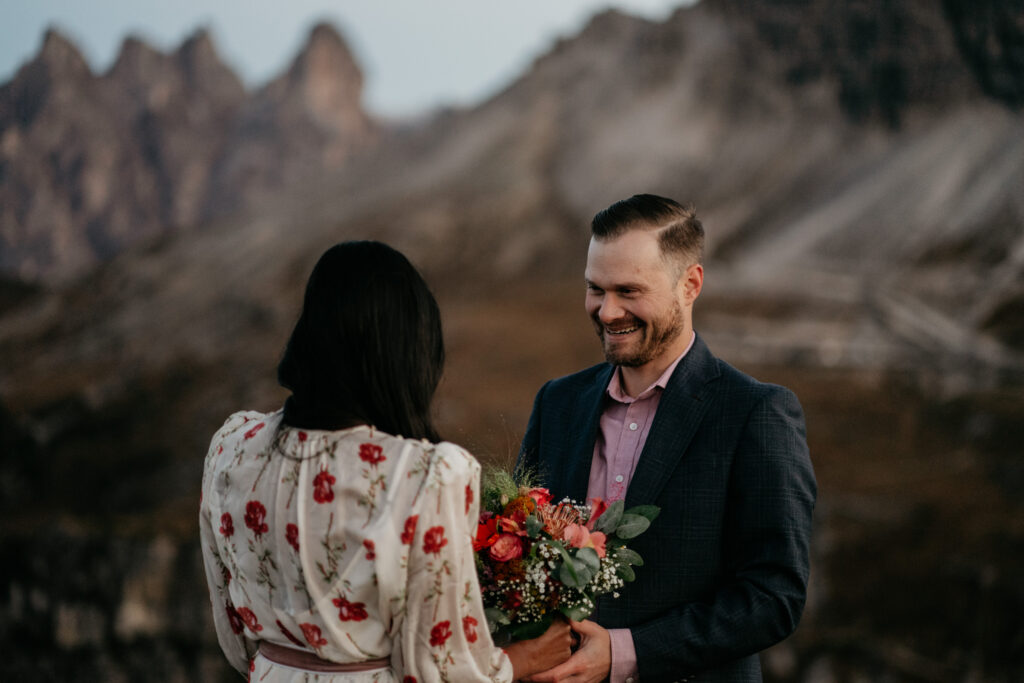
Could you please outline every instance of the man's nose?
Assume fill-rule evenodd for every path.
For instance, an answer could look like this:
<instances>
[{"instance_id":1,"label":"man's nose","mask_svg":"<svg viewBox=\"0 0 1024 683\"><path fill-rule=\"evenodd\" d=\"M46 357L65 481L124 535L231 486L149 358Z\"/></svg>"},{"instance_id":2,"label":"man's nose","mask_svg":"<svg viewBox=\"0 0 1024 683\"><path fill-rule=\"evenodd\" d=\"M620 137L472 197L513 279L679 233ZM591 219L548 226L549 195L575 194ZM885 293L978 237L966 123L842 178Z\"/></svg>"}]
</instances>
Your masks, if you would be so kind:
<instances>
[{"instance_id":1,"label":"man's nose","mask_svg":"<svg viewBox=\"0 0 1024 683\"><path fill-rule=\"evenodd\" d=\"M619 319L624 316L624 310L615 297L612 295L606 295L602 301L601 305L598 312L598 316L601 322L607 324Z\"/></svg>"}]
</instances>

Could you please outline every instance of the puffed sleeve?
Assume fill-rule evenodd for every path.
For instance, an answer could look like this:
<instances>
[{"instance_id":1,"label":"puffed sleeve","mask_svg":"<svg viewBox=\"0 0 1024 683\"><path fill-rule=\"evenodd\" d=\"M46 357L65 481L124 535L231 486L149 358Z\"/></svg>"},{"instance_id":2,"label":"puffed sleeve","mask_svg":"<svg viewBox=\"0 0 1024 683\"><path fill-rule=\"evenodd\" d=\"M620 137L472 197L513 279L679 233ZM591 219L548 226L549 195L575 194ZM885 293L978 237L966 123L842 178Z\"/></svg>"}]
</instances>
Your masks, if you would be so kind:
<instances>
[{"instance_id":1,"label":"puffed sleeve","mask_svg":"<svg viewBox=\"0 0 1024 683\"><path fill-rule=\"evenodd\" d=\"M472 543L479 507L479 465L469 453L452 444L442 443L435 448L428 471L414 507L415 521L407 527L410 537L406 614L399 636L403 673L419 683L438 681L481 681L506 682L512 679L512 664L502 650L494 645L487 628L475 566Z\"/></svg>"},{"instance_id":2,"label":"puffed sleeve","mask_svg":"<svg viewBox=\"0 0 1024 683\"><path fill-rule=\"evenodd\" d=\"M221 557L218 547L218 534L231 534L234 520L219 518L215 520L211 507L215 497L213 482L223 439L233 425L234 415L222 429L215 435L205 461L199 522L203 561L211 602L214 623L219 643L229 663L243 675L247 675L249 671L249 650L255 646L243 636L244 623L231 601L228 589L231 574Z\"/></svg>"}]
</instances>

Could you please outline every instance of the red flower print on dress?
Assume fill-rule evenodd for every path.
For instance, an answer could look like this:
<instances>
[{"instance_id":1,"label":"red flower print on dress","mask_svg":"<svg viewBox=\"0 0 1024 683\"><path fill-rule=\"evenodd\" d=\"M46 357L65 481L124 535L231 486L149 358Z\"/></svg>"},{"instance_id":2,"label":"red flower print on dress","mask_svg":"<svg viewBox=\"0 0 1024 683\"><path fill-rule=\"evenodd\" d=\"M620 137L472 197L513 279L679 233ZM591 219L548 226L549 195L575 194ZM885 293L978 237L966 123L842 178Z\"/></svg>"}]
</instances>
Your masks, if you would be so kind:
<instances>
[{"instance_id":1,"label":"red flower print on dress","mask_svg":"<svg viewBox=\"0 0 1024 683\"><path fill-rule=\"evenodd\" d=\"M230 513L224 512L221 517L221 525L219 531L225 537L229 537L233 535L234 531L232 518Z\"/></svg>"},{"instance_id":2,"label":"red flower print on dress","mask_svg":"<svg viewBox=\"0 0 1024 683\"><path fill-rule=\"evenodd\" d=\"M450 621L446 620L436 623L431 631L430 646L443 647L452 634L450 627Z\"/></svg>"},{"instance_id":3,"label":"red flower print on dress","mask_svg":"<svg viewBox=\"0 0 1024 683\"><path fill-rule=\"evenodd\" d=\"M375 543L371 540L367 539L363 541L363 546L367 549L366 558L368 560L374 560L376 556L375 553Z\"/></svg>"},{"instance_id":4,"label":"red flower print on dress","mask_svg":"<svg viewBox=\"0 0 1024 683\"><path fill-rule=\"evenodd\" d=\"M230 601L226 601L225 607L231 629L236 634L241 634L244 629L244 623L238 612L233 606Z\"/></svg>"},{"instance_id":5,"label":"red flower print on dress","mask_svg":"<svg viewBox=\"0 0 1024 683\"><path fill-rule=\"evenodd\" d=\"M229 584L232 578L230 570L226 566L222 566L222 575L224 579L225 585Z\"/></svg>"},{"instance_id":6,"label":"red flower print on dress","mask_svg":"<svg viewBox=\"0 0 1024 683\"><path fill-rule=\"evenodd\" d=\"M298 441L300 442L304 442L306 441L308 436L306 432L302 431L299 431L297 435Z\"/></svg>"},{"instance_id":7,"label":"red flower print on dress","mask_svg":"<svg viewBox=\"0 0 1024 683\"><path fill-rule=\"evenodd\" d=\"M375 444L365 443L360 445L359 455L360 459L374 466L387 459L382 452L382 447Z\"/></svg>"},{"instance_id":8,"label":"red flower print on dress","mask_svg":"<svg viewBox=\"0 0 1024 683\"><path fill-rule=\"evenodd\" d=\"M305 648L305 644L296 638L283 624L280 620L276 620L276 624L279 629L284 636L291 642L300 648Z\"/></svg>"},{"instance_id":9,"label":"red flower print on dress","mask_svg":"<svg viewBox=\"0 0 1024 683\"><path fill-rule=\"evenodd\" d=\"M252 610L246 607L237 607L237 613L248 628L255 633L263 630L263 626L259 624L256 616L252 611Z\"/></svg>"},{"instance_id":10,"label":"red flower print on dress","mask_svg":"<svg viewBox=\"0 0 1024 683\"><path fill-rule=\"evenodd\" d=\"M336 480L334 476L329 473L325 466L316 476L313 481L314 491L313 495L314 499L317 503L328 503L334 500L334 493L332 487Z\"/></svg>"},{"instance_id":11,"label":"red flower print on dress","mask_svg":"<svg viewBox=\"0 0 1024 683\"><path fill-rule=\"evenodd\" d=\"M466 639L469 643L474 643L478 638L476 627L478 625L478 621L474 617L467 615L462 619L463 628Z\"/></svg>"},{"instance_id":12,"label":"red flower print on dress","mask_svg":"<svg viewBox=\"0 0 1024 683\"><path fill-rule=\"evenodd\" d=\"M299 531L296 525L289 522L286 526L286 540L294 549L297 553L299 550L299 544L298 537Z\"/></svg>"},{"instance_id":13,"label":"red flower print on dress","mask_svg":"<svg viewBox=\"0 0 1024 683\"><path fill-rule=\"evenodd\" d=\"M322 637L321 630L318 626L310 623L302 623L300 626L307 641L313 648L319 648L327 644L328 641Z\"/></svg>"},{"instance_id":14,"label":"red flower print on dress","mask_svg":"<svg viewBox=\"0 0 1024 683\"><path fill-rule=\"evenodd\" d=\"M404 530L401 536L401 542L407 545L411 544L414 538L416 528L418 521L418 515L414 515L407 518L404 526Z\"/></svg>"},{"instance_id":15,"label":"red flower print on dress","mask_svg":"<svg viewBox=\"0 0 1024 683\"><path fill-rule=\"evenodd\" d=\"M251 529L258 541L262 534L268 532L269 528L264 521L266 514L266 510L262 503L258 501L249 501L246 505L246 512L244 518L247 527Z\"/></svg>"},{"instance_id":16,"label":"red flower print on dress","mask_svg":"<svg viewBox=\"0 0 1024 683\"><path fill-rule=\"evenodd\" d=\"M255 436L265 425L265 423L261 422L253 427L244 434L244 439L248 440Z\"/></svg>"},{"instance_id":17,"label":"red flower print on dress","mask_svg":"<svg viewBox=\"0 0 1024 683\"><path fill-rule=\"evenodd\" d=\"M468 514L471 506L474 500L474 493L471 484L467 484L465 488L465 513Z\"/></svg>"},{"instance_id":18,"label":"red flower print on dress","mask_svg":"<svg viewBox=\"0 0 1024 683\"><path fill-rule=\"evenodd\" d=\"M365 609L365 603L357 602L350 602L342 596L332 601L335 606L339 608L339 619L342 621L361 621L366 619L368 615Z\"/></svg>"},{"instance_id":19,"label":"red flower print on dress","mask_svg":"<svg viewBox=\"0 0 1024 683\"><path fill-rule=\"evenodd\" d=\"M403 681L402 683L418 683L417 679L413 676L407 676L404 676Z\"/></svg>"},{"instance_id":20,"label":"red flower print on dress","mask_svg":"<svg viewBox=\"0 0 1024 683\"><path fill-rule=\"evenodd\" d=\"M423 551L426 553L438 554L444 546L448 544L448 539L444 538L444 526L436 526L431 528L424 534Z\"/></svg>"}]
</instances>

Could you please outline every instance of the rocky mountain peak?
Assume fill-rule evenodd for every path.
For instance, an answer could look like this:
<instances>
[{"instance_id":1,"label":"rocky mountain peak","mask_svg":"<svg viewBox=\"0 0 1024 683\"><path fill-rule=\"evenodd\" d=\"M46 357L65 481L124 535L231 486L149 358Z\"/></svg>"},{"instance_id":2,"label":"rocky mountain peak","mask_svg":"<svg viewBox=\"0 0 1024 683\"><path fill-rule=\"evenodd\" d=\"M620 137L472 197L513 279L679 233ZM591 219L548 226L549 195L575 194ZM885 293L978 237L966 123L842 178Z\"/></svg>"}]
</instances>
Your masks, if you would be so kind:
<instances>
[{"instance_id":1,"label":"rocky mountain peak","mask_svg":"<svg viewBox=\"0 0 1024 683\"><path fill-rule=\"evenodd\" d=\"M298 97L308 112L317 123L328 128L343 130L351 127L354 122L352 114L359 110L363 83L362 73L346 43L334 27L325 23L320 23L313 28L304 47L294 60L278 87L290 97Z\"/></svg>"},{"instance_id":2,"label":"rocky mountain peak","mask_svg":"<svg viewBox=\"0 0 1024 683\"><path fill-rule=\"evenodd\" d=\"M208 30L198 29L171 53L157 49L135 35L125 39L113 66L103 76L94 76L78 48L55 28L47 31L41 49L0 92L0 272L29 281L73 279L132 244L170 231L195 227L215 217L246 209L255 199L309 173L339 166L354 148L364 143L372 126L360 104L362 74L338 32L325 24L316 27L288 72L251 96L235 73L221 59Z\"/></svg>"},{"instance_id":3,"label":"rocky mountain peak","mask_svg":"<svg viewBox=\"0 0 1024 683\"><path fill-rule=\"evenodd\" d=\"M80 50L73 42L55 27L49 27L45 33L41 48L37 56L29 66L36 64L44 66L52 77L66 77L71 78L91 75L91 70Z\"/></svg>"},{"instance_id":4,"label":"rocky mountain peak","mask_svg":"<svg viewBox=\"0 0 1024 683\"><path fill-rule=\"evenodd\" d=\"M188 82L198 89L212 94L217 93L221 98L238 99L243 98L245 88L241 81L231 68L220 57L211 33L206 28L201 28L188 37L177 50L174 56Z\"/></svg>"}]
</instances>

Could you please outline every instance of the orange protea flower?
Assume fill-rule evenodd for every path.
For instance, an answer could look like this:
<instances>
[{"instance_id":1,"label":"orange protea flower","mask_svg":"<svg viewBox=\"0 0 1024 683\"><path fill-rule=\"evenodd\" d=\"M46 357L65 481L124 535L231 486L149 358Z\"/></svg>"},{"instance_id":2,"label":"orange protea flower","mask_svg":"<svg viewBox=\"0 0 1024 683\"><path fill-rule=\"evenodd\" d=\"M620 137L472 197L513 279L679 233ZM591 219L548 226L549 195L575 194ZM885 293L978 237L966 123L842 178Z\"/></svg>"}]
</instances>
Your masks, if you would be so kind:
<instances>
[{"instance_id":1,"label":"orange protea flower","mask_svg":"<svg viewBox=\"0 0 1024 683\"><path fill-rule=\"evenodd\" d=\"M553 505L548 504L538 507L539 514L544 524L544 530L555 539L561 539L565 528L571 524L579 524L581 521L581 515L579 511L572 506L563 504Z\"/></svg>"}]
</instances>

